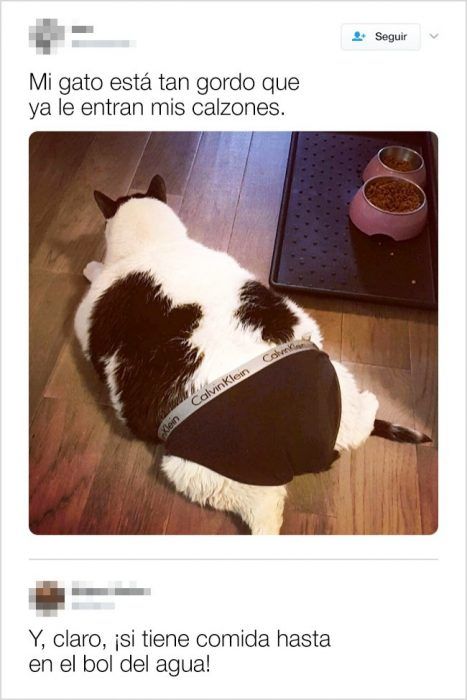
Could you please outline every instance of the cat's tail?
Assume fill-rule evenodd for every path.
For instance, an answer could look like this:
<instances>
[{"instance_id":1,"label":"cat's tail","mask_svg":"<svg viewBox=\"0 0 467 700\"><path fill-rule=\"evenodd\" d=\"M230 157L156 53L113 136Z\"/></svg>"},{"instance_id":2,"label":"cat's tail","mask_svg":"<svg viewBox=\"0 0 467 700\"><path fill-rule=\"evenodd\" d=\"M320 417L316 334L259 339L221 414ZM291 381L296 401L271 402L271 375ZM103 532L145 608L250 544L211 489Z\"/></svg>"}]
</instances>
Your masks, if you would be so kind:
<instances>
[{"instance_id":1,"label":"cat's tail","mask_svg":"<svg viewBox=\"0 0 467 700\"><path fill-rule=\"evenodd\" d=\"M418 444L430 442L433 441L428 436L418 431L395 424L383 420L375 419L372 435L398 442Z\"/></svg>"}]
</instances>

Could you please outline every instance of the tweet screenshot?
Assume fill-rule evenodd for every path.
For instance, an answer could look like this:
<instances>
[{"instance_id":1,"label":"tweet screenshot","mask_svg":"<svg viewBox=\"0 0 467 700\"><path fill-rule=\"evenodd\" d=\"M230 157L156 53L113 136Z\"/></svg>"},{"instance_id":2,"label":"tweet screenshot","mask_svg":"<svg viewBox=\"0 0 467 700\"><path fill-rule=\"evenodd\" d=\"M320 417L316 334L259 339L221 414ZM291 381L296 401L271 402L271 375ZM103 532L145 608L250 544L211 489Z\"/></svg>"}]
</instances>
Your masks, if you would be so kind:
<instances>
[{"instance_id":1,"label":"tweet screenshot","mask_svg":"<svg viewBox=\"0 0 467 700\"><path fill-rule=\"evenodd\" d=\"M466 4L462 1L163 0L48 2L1 1L1 189L2 455L1 694L2 700L248 700L466 700L466 579L466 346Z\"/></svg>"}]
</instances>

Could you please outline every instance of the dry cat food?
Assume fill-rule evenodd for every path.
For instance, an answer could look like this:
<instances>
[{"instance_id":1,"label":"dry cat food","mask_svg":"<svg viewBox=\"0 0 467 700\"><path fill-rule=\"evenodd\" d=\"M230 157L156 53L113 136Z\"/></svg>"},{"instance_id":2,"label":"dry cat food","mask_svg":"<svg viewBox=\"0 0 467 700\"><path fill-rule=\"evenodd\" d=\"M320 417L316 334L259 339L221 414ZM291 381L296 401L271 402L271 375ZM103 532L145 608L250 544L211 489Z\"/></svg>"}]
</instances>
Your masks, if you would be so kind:
<instances>
[{"instance_id":1,"label":"dry cat food","mask_svg":"<svg viewBox=\"0 0 467 700\"><path fill-rule=\"evenodd\" d=\"M404 172L407 172L416 169L409 161L400 159L395 156L389 155L384 155L380 157L384 165L393 170Z\"/></svg>"},{"instance_id":2,"label":"dry cat food","mask_svg":"<svg viewBox=\"0 0 467 700\"><path fill-rule=\"evenodd\" d=\"M369 182L365 188L365 194L368 200L375 206L386 211L393 212L407 212L417 209L423 202L423 198L421 193L416 186L409 182L404 180L386 179L379 179L372 182Z\"/></svg>"}]
</instances>

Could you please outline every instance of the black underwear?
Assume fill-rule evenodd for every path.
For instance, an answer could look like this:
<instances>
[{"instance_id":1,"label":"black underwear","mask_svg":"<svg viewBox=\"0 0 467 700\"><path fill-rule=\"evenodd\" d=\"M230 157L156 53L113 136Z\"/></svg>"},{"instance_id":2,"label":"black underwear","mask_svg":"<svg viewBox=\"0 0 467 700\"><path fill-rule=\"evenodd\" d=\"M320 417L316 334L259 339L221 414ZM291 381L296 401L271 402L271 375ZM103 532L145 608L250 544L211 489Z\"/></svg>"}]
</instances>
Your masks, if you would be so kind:
<instances>
[{"instance_id":1,"label":"black underwear","mask_svg":"<svg viewBox=\"0 0 467 700\"><path fill-rule=\"evenodd\" d=\"M341 415L341 401L339 384L335 370L327 354L315 348L285 357L238 383L211 400L182 421L167 437L166 453L194 462L239 482L256 485L280 485L290 482L294 476L328 469L336 457L335 446Z\"/></svg>"}]
</instances>

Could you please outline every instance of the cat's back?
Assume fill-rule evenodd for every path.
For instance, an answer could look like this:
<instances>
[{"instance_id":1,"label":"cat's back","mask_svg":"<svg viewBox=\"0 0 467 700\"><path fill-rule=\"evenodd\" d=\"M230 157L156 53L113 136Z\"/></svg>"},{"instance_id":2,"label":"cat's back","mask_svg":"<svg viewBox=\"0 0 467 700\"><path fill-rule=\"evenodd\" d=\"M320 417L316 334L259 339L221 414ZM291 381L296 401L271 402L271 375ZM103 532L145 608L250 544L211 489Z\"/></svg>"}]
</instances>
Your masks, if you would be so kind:
<instances>
[{"instance_id":1,"label":"cat's back","mask_svg":"<svg viewBox=\"0 0 467 700\"><path fill-rule=\"evenodd\" d=\"M172 407L186 396L187 387L211 352L211 344L217 344L212 330L235 312L242 284L251 277L230 256L195 245L179 245L147 251L106 266L91 286L77 313L75 326L83 348L103 381L107 384L114 408L137 436L146 439L154 439L159 422ZM208 348L200 348L196 340L196 331L201 331L200 340L208 341ZM218 329L227 345L226 327Z\"/></svg>"}]
</instances>

